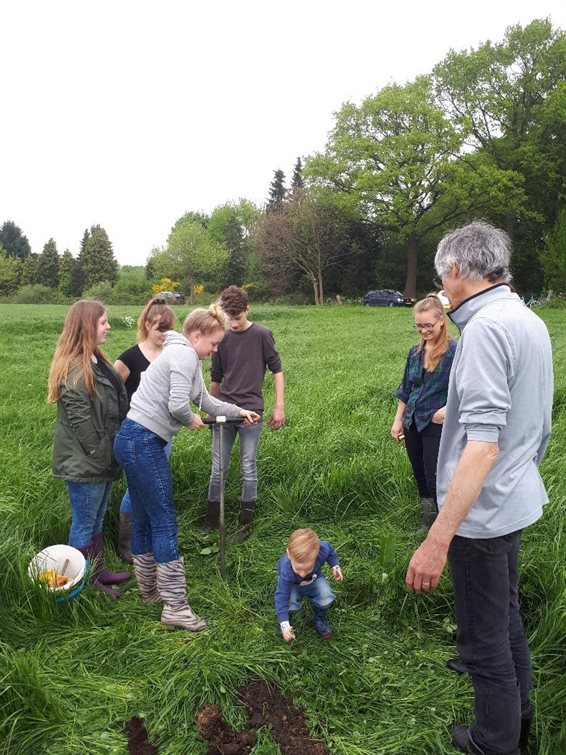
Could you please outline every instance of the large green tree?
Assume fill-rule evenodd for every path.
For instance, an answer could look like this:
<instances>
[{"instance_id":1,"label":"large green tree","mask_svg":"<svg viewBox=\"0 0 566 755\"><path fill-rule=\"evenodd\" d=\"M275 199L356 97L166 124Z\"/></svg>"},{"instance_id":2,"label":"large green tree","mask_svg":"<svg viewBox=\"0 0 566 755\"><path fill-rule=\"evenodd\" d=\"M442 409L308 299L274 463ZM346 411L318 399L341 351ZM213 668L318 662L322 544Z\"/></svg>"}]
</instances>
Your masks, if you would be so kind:
<instances>
[{"instance_id":1,"label":"large green tree","mask_svg":"<svg viewBox=\"0 0 566 755\"><path fill-rule=\"evenodd\" d=\"M151 269L156 278L167 277L177 280L187 287L190 302L193 302L194 287L197 282L202 283L217 273L229 258L229 254L225 246L215 241L201 223L183 216L174 226L168 238L167 247L163 250L156 250L151 259Z\"/></svg>"},{"instance_id":2,"label":"large green tree","mask_svg":"<svg viewBox=\"0 0 566 755\"><path fill-rule=\"evenodd\" d=\"M38 282L50 288L57 289L59 282L59 257L54 239L52 237L44 246L43 250L38 260L37 270Z\"/></svg>"},{"instance_id":3,"label":"large green tree","mask_svg":"<svg viewBox=\"0 0 566 755\"><path fill-rule=\"evenodd\" d=\"M28 240L19 227L12 221L5 221L0 229L0 245L3 247L5 255L17 257L23 259L31 254L31 248Z\"/></svg>"},{"instance_id":4,"label":"large green tree","mask_svg":"<svg viewBox=\"0 0 566 755\"><path fill-rule=\"evenodd\" d=\"M418 254L422 239L448 224L475 215L479 207L495 201L503 188L509 191L516 203L521 197L517 176L510 172L506 174L487 164L474 162L466 151L462 132L450 122L443 111L433 101L430 77L422 76L404 86L391 85L363 101L360 107L348 102L338 113L325 153L307 160L306 172L316 183L330 188L339 195L340 205L353 207L367 222L375 222L384 232L397 235L406 250L406 275L404 288L406 295L414 296L416 292Z\"/></svg>"},{"instance_id":5,"label":"large green tree","mask_svg":"<svg viewBox=\"0 0 566 755\"><path fill-rule=\"evenodd\" d=\"M90 229L85 231L78 260L78 265L82 279L82 286L83 290L104 282L115 283L118 275L118 264L114 256L112 246L107 233L100 225L93 225Z\"/></svg>"},{"instance_id":6,"label":"large green tree","mask_svg":"<svg viewBox=\"0 0 566 755\"><path fill-rule=\"evenodd\" d=\"M252 266L253 247L250 242L251 235L261 212L249 200L241 199L235 203L227 203L218 207L212 212L208 222L207 229L212 239L218 243L225 246L229 253L222 280L222 285L242 285L246 280Z\"/></svg>"},{"instance_id":7,"label":"large green tree","mask_svg":"<svg viewBox=\"0 0 566 755\"><path fill-rule=\"evenodd\" d=\"M503 40L497 43L485 42L475 49L451 53L433 69L433 78L437 101L464 136L469 147L482 152L497 168L514 172L522 177L526 200L519 212L512 201L500 209L500 217L495 220L503 225L514 240L514 273L517 284L537 290L540 268L537 257L542 238L554 223L564 189L564 126L566 118L564 91L566 76L566 33L553 29L550 20L538 19L523 27L517 25L508 28Z\"/></svg>"}]
</instances>

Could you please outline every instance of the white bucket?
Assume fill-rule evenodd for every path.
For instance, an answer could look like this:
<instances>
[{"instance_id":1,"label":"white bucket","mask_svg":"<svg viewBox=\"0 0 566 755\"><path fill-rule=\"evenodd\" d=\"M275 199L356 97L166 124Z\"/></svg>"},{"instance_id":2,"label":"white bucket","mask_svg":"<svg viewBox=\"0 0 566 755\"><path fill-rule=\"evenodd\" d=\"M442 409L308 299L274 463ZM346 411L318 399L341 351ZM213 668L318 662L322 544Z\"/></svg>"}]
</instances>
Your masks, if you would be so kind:
<instances>
[{"instance_id":1,"label":"white bucket","mask_svg":"<svg viewBox=\"0 0 566 755\"><path fill-rule=\"evenodd\" d=\"M86 562L82 552L68 545L58 544L47 547L33 558L28 567L28 575L32 581L38 582L53 592L61 594L80 584L85 574ZM64 585L52 588L43 583L39 582L39 578L42 573L53 570L59 574L63 573L64 564L68 560L64 574L71 579Z\"/></svg>"}]
</instances>

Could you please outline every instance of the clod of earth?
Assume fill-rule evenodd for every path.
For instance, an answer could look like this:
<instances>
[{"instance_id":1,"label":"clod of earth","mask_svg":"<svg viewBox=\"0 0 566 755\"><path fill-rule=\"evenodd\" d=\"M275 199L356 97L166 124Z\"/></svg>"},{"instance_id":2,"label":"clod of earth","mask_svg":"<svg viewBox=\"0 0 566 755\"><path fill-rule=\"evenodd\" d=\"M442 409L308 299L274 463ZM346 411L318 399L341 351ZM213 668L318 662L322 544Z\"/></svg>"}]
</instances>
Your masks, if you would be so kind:
<instances>
[{"instance_id":1,"label":"clod of earth","mask_svg":"<svg viewBox=\"0 0 566 755\"><path fill-rule=\"evenodd\" d=\"M156 747L149 743L148 738L148 734L143 720L137 716L133 716L131 720L126 723L124 729L128 736L128 747L129 755L157 755L158 751Z\"/></svg>"},{"instance_id":2,"label":"clod of earth","mask_svg":"<svg viewBox=\"0 0 566 755\"><path fill-rule=\"evenodd\" d=\"M209 742L208 755L247 755L256 743L256 736L251 730L235 731L227 724L218 705L214 704L206 704L197 713L196 720L201 736Z\"/></svg>"},{"instance_id":3,"label":"clod of earth","mask_svg":"<svg viewBox=\"0 0 566 755\"><path fill-rule=\"evenodd\" d=\"M239 694L248 711L248 720L252 730L270 724L273 732L273 737L279 747L281 755L328 755L328 750L322 743L314 741L310 738L303 711L283 696L278 688L262 680L252 682L241 689ZM197 724L201 734L209 743L208 755L248 755L256 740L254 733L249 729L237 732L231 729L225 721L218 705L206 704L197 715Z\"/></svg>"}]
</instances>

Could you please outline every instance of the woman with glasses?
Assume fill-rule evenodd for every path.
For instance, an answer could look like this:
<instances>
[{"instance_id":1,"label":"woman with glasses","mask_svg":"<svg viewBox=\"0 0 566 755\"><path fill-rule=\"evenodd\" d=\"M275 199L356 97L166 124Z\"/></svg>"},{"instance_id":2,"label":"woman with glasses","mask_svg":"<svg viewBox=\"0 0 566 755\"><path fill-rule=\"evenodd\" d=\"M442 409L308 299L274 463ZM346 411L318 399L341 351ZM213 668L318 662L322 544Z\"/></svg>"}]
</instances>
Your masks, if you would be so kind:
<instances>
[{"instance_id":1,"label":"woman with glasses","mask_svg":"<svg viewBox=\"0 0 566 755\"><path fill-rule=\"evenodd\" d=\"M124 382L128 398L128 405L141 380L141 375L147 368L162 352L165 333L173 329L175 321L175 315L164 297L157 296L149 300L139 317L137 327L137 344L123 352L114 363L114 367ZM127 488L120 507L120 515L118 541L118 553L125 562L133 563L131 551L131 526L132 508L129 490ZM168 459L171 451L171 444L167 444L165 451Z\"/></svg>"},{"instance_id":2,"label":"woman with glasses","mask_svg":"<svg viewBox=\"0 0 566 755\"><path fill-rule=\"evenodd\" d=\"M450 372L457 343L449 338L443 306L436 294L431 294L414 305L415 327L420 336L419 343L412 347L409 352L402 381L396 393L398 405L391 431L391 435L396 442L404 441L419 492L422 517L422 531L428 531L437 516L436 487L436 468Z\"/></svg>"}]
</instances>

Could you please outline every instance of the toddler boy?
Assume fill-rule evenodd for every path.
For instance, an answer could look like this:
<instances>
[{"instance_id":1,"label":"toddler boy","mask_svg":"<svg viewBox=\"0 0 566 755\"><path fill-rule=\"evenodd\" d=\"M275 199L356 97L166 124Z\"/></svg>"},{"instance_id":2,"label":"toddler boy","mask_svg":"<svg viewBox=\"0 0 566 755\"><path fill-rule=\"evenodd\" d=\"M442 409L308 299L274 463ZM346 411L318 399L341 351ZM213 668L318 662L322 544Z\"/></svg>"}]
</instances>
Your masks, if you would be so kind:
<instances>
[{"instance_id":1,"label":"toddler boy","mask_svg":"<svg viewBox=\"0 0 566 755\"><path fill-rule=\"evenodd\" d=\"M290 622L290 612L300 610L302 598L306 596L312 602L314 611L314 627L321 638L326 640L332 637L332 629L326 621L326 614L335 597L321 570L322 565L326 562L332 567L334 580L343 581L343 576L336 551L329 541L320 541L313 529L297 529L290 536L286 553L278 560L278 582L275 594L275 608L283 638L287 642L295 640L295 634Z\"/></svg>"}]
</instances>

